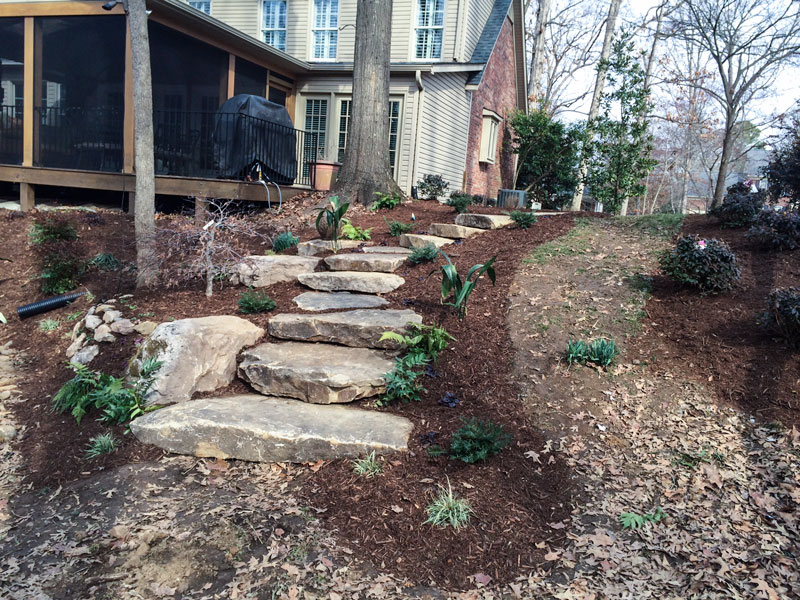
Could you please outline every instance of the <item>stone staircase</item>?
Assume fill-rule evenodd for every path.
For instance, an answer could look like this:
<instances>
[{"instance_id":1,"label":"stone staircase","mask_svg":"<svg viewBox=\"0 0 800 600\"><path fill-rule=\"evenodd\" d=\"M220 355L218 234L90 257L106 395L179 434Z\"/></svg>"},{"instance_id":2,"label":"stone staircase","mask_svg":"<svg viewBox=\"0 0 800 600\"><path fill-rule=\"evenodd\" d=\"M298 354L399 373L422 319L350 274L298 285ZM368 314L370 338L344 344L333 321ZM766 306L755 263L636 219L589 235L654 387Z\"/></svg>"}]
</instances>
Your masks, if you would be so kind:
<instances>
[{"instance_id":1,"label":"stone staircase","mask_svg":"<svg viewBox=\"0 0 800 600\"><path fill-rule=\"evenodd\" d=\"M359 456L374 450L383 453L406 450L413 425L409 420L392 414L343 406L356 400L378 396L385 391L384 376L393 369L393 358L402 348L396 341L379 339L385 331L404 332L409 322L422 323L422 317L413 311L385 308L388 303L381 295L401 287L405 280L394 272L403 265L411 249L431 242L438 247L511 224L507 216L461 214L450 224L438 223L430 225L427 234L406 234L399 239L400 247L365 246L359 252L347 252L347 244L336 254L320 260L312 256L329 248L329 243L319 240L304 243L300 257L256 257L238 270L240 282L250 285L295 279L311 290L294 297L294 303L306 313L280 313L270 319L268 329L273 340L243 351L237 372L258 394L191 400L151 412L131 423L131 429L138 439L172 452L208 457L297 462ZM322 263L328 270L314 271Z\"/></svg>"}]
</instances>

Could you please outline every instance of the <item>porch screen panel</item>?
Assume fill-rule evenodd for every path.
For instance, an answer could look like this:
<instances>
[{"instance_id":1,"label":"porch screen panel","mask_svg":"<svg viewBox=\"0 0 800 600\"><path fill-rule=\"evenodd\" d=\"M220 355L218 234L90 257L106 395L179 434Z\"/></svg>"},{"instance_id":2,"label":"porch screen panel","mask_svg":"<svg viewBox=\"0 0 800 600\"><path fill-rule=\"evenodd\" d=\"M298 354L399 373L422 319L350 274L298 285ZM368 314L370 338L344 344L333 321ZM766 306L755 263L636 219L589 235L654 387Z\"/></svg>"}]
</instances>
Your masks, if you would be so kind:
<instances>
[{"instance_id":1,"label":"porch screen panel","mask_svg":"<svg viewBox=\"0 0 800 600\"><path fill-rule=\"evenodd\" d=\"M36 103L35 109L40 125L39 129L38 164L47 167L112 172L118 172L122 170L125 54L125 17L116 15L40 18L42 41L42 80L41 101Z\"/></svg>"},{"instance_id":2,"label":"porch screen panel","mask_svg":"<svg viewBox=\"0 0 800 600\"><path fill-rule=\"evenodd\" d=\"M23 81L24 35L23 18L0 18L0 164L18 165L22 163L23 121Z\"/></svg>"},{"instance_id":3,"label":"porch screen panel","mask_svg":"<svg viewBox=\"0 0 800 600\"><path fill-rule=\"evenodd\" d=\"M234 95L243 94L250 94L262 97L266 97L266 86L268 73L266 69L244 59L237 57L236 61L234 87Z\"/></svg>"}]
</instances>

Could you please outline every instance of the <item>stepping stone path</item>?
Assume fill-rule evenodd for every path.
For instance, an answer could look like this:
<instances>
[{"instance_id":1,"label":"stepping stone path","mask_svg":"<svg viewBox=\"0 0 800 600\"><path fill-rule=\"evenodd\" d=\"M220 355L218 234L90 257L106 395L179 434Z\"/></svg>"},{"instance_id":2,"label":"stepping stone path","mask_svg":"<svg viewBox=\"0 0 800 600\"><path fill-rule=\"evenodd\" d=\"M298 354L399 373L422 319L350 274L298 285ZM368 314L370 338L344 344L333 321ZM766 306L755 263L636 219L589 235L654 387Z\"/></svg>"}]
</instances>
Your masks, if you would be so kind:
<instances>
[{"instance_id":1,"label":"stepping stone path","mask_svg":"<svg viewBox=\"0 0 800 600\"><path fill-rule=\"evenodd\" d=\"M382 297L366 294L359 294L347 292L305 292L294 298L294 303L303 310L318 312L330 310L368 308L379 308L390 303Z\"/></svg>"},{"instance_id":2,"label":"stepping stone path","mask_svg":"<svg viewBox=\"0 0 800 600\"><path fill-rule=\"evenodd\" d=\"M311 344L296 342L278 344L266 343L243 352L243 360L239 367L239 376L250 384L262 394L295 398L311 403L320 404L346 403L362 398L378 395L385 391L384 375L392 370L394 364L380 352L359 347L343 348L329 344Z\"/></svg>"},{"instance_id":3,"label":"stepping stone path","mask_svg":"<svg viewBox=\"0 0 800 600\"><path fill-rule=\"evenodd\" d=\"M363 242L342 240L339 252L322 260L308 257L332 250L332 241L314 240L298 244L298 256L251 257L238 268L236 276L245 285L265 286L278 281L297 281L312 290L293 298L297 307L315 314L278 314L269 320L269 335L287 342L266 342L243 351L237 374L261 394L188 400L192 390L208 389L198 384L206 375L195 368L178 395L156 387L161 400L181 402L137 418L130 427L138 439L172 452L205 457L231 458L267 462L304 462L361 456L374 450L378 454L406 451L413 425L408 419L392 414L341 406L354 400L376 396L385 391L385 377L393 368L392 354L402 349L399 343L379 338L387 331L404 333L409 322L422 323L422 317L413 311L381 308L389 303L376 294L386 294L404 285L404 279L392 272L402 267L411 250L432 243L437 247L513 223L506 215L460 214L453 224L432 224L427 234L404 234L395 246L365 246ZM217 357L223 380L231 370L235 349ZM255 338L237 340L237 347L257 343ZM195 345L213 349L205 339ZM192 366L195 360L187 354L185 364ZM353 253L346 249L360 247Z\"/></svg>"}]
</instances>

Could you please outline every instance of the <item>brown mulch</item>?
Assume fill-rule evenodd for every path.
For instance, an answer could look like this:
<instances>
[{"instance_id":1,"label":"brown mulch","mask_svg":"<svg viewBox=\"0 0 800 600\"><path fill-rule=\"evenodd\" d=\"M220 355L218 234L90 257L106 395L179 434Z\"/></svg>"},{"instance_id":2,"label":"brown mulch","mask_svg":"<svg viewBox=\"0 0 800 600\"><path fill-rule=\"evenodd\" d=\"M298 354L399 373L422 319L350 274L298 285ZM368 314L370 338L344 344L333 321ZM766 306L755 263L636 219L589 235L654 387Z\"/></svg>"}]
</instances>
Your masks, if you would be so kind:
<instances>
[{"instance_id":1,"label":"brown mulch","mask_svg":"<svg viewBox=\"0 0 800 600\"><path fill-rule=\"evenodd\" d=\"M722 229L713 219L703 216L690 216L685 219L682 233L720 239L728 243L737 257L741 271L741 279L730 293L703 297L695 291L682 288L666 277L655 277L653 295L646 308L648 317L674 350L667 356L658 356L659 363L672 370L693 373L700 380L714 387L721 401L741 407L764 421L777 420L788 426L800 424L800 350L791 347L772 330L758 324L759 316L766 311L766 296L776 287L797 286L800 279L800 252L777 252L761 250L745 238L746 229Z\"/></svg>"}]
</instances>

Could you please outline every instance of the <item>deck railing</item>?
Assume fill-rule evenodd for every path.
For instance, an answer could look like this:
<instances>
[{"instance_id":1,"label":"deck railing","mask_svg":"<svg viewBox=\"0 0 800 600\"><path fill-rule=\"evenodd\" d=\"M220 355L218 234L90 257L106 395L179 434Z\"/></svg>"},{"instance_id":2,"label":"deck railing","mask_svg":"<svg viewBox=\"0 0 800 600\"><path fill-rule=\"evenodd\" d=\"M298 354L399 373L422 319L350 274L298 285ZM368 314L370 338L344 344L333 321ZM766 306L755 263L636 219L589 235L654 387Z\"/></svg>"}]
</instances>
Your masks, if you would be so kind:
<instances>
[{"instance_id":1,"label":"deck railing","mask_svg":"<svg viewBox=\"0 0 800 600\"><path fill-rule=\"evenodd\" d=\"M23 124L22 111L21 107L10 105L0 105L0 164L18 165L22 163L23 155Z\"/></svg>"}]
</instances>

